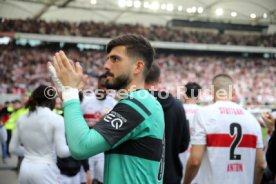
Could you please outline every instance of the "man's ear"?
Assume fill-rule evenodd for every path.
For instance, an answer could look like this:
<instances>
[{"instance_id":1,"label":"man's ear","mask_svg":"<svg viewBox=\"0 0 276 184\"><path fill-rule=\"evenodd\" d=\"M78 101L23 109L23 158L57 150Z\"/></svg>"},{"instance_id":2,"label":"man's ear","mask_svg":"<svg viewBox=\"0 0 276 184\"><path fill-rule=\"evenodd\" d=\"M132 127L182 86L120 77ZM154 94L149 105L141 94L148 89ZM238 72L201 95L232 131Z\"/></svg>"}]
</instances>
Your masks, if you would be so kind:
<instances>
[{"instance_id":1,"label":"man's ear","mask_svg":"<svg viewBox=\"0 0 276 184\"><path fill-rule=\"evenodd\" d=\"M145 65L144 61L140 60L137 60L135 64L134 73L134 74L138 75L137 74L143 73L145 66Z\"/></svg>"},{"instance_id":2,"label":"man's ear","mask_svg":"<svg viewBox=\"0 0 276 184\"><path fill-rule=\"evenodd\" d=\"M233 86L232 93L232 98L231 96L232 101L237 102L238 100L237 90L236 87Z\"/></svg>"}]
</instances>

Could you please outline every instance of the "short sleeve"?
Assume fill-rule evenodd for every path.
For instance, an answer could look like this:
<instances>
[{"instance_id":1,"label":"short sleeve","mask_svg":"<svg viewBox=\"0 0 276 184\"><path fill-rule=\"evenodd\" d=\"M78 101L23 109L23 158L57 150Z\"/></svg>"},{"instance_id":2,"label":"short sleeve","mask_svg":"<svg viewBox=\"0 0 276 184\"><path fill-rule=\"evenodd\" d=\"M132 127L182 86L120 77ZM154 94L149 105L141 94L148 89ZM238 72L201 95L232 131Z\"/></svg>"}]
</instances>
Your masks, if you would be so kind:
<instances>
[{"instance_id":1,"label":"short sleeve","mask_svg":"<svg viewBox=\"0 0 276 184\"><path fill-rule=\"evenodd\" d=\"M257 124L257 143L256 148L263 148L264 147L263 144L262 134L260 125L256 122Z\"/></svg>"},{"instance_id":2,"label":"short sleeve","mask_svg":"<svg viewBox=\"0 0 276 184\"><path fill-rule=\"evenodd\" d=\"M203 120L202 121L201 115L201 111L199 110L195 115L193 121L193 123L191 125L191 144L194 145L205 145L207 141L206 140L206 131Z\"/></svg>"}]
</instances>

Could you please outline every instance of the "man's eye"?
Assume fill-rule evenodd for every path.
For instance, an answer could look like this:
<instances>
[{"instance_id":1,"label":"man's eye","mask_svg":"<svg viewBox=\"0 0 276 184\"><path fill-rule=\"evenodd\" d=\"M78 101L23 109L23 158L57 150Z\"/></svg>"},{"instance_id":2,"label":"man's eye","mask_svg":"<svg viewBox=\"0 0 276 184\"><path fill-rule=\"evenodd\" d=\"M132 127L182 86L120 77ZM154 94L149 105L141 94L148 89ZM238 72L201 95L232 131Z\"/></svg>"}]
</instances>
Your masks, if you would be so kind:
<instances>
[{"instance_id":1,"label":"man's eye","mask_svg":"<svg viewBox=\"0 0 276 184\"><path fill-rule=\"evenodd\" d=\"M118 57L111 57L112 62L116 62L120 60L119 59Z\"/></svg>"}]
</instances>

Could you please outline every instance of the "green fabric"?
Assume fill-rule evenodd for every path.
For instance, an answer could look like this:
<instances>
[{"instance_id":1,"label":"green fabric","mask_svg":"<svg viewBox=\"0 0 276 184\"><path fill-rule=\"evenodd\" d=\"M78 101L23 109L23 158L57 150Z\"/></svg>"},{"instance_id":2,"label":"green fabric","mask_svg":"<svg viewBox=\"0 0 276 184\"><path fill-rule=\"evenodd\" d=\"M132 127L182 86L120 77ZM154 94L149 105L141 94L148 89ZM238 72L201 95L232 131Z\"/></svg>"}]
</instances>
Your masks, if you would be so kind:
<instances>
[{"instance_id":1,"label":"green fabric","mask_svg":"<svg viewBox=\"0 0 276 184\"><path fill-rule=\"evenodd\" d=\"M58 114L61 115L63 114L63 110L53 109L53 112Z\"/></svg>"},{"instance_id":2,"label":"green fabric","mask_svg":"<svg viewBox=\"0 0 276 184\"><path fill-rule=\"evenodd\" d=\"M158 181L157 177L160 166L160 162L158 162L140 158L133 156L117 154L106 154L105 157L105 162L104 183L113 184L119 183L122 184L159 184L163 183L163 179ZM130 93L129 97L139 100L151 113L149 117L142 109L132 102L127 100L122 100L118 103L123 103L127 104L133 108L141 114L145 119L139 126L134 129L113 147L114 148L116 147L126 140L131 139L138 139L144 137L149 137L163 139L164 129L164 116L162 108L158 101L145 90L141 90Z\"/></svg>"},{"instance_id":3,"label":"green fabric","mask_svg":"<svg viewBox=\"0 0 276 184\"><path fill-rule=\"evenodd\" d=\"M84 159L105 151L112 150L128 140L136 140L140 138L151 137L159 140L163 140L164 130L164 116L162 108L159 102L145 90L139 90L129 94L129 97L136 99L146 107L150 111L150 115L146 114L140 107L131 101L125 99L118 102L126 104L137 111L145 119L140 124L128 133L114 145L111 147L104 137L94 129L89 129L82 115L79 100L71 100L64 103L64 107L65 127L69 148L73 157L77 159ZM158 180L158 176L161 165L160 161L155 161L133 156L121 154L110 153L105 155L104 182L106 184L151 184L162 183L164 179ZM100 123L106 123L105 121Z\"/></svg>"},{"instance_id":4,"label":"green fabric","mask_svg":"<svg viewBox=\"0 0 276 184\"><path fill-rule=\"evenodd\" d=\"M5 128L8 130L14 130L15 128L17 119L21 116L28 112L28 109L24 108L20 108L22 109L19 109L13 112L12 113L10 117L7 122L6 121Z\"/></svg>"},{"instance_id":5,"label":"green fabric","mask_svg":"<svg viewBox=\"0 0 276 184\"><path fill-rule=\"evenodd\" d=\"M105 151L109 149L111 147L110 146L107 142L98 132L94 130L89 128L84 119L80 108L80 104L79 100L71 100L69 101L64 103L64 110L65 126L66 136L68 144L72 157L79 160L85 159L97 154Z\"/></svg>"}]
</instances>

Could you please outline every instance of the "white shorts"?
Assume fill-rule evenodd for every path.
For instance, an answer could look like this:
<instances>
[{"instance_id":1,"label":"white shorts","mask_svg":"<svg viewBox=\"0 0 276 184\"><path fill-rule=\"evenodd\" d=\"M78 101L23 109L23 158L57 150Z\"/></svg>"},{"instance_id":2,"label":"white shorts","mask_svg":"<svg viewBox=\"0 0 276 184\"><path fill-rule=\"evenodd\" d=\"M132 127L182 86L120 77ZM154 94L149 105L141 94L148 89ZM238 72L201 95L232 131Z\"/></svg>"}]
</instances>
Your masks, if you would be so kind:
<instances>
[{"instance_id":1,"label":"white shorts","mask_svg":"<svg viewBox=\"0 0 276 184\"><path fill-rule=\"evenodd\" d=\"M89 161L90 171L92 179L96 179L101 182L103 182L104 168L104 153L99 153L101 154L98 154L94 156L89 158Z\"/></svg>"},{"instance_id":2,"label":"white shorts","mask_svg":"<svg viewBox=\"0 0 276 184\"><path fill-rule=\"evenodd\" d=\"M24 159L23 160L20 168L19 179L19 184L48 184L50 183L61 184L61 178L60 171L55 163L48 163L36 161L31 161Z\"/></svg>"}]
</instances>

